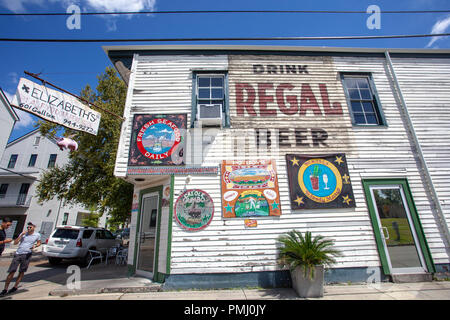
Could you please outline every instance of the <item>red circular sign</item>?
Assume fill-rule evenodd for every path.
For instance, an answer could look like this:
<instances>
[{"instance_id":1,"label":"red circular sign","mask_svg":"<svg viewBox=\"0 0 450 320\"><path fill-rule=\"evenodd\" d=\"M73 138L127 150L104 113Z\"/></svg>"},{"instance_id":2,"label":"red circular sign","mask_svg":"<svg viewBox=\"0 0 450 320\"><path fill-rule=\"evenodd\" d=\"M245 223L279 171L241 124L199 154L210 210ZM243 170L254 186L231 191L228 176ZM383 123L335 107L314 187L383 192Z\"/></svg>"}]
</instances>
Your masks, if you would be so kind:
<instances>
[{"instance_id":1,"label":"red circular sign","mask_svg":"<svg viewBox=\"0 0 450 320\"><path fill-rule=\"evenodd\" d=\"M139 150L145 157L154 160L164 159L170 156L181 141L181 133L179 128L172 121L162 118L149 121L142 126L138 133L136 143Z\"/></svg>"}]
</instances>

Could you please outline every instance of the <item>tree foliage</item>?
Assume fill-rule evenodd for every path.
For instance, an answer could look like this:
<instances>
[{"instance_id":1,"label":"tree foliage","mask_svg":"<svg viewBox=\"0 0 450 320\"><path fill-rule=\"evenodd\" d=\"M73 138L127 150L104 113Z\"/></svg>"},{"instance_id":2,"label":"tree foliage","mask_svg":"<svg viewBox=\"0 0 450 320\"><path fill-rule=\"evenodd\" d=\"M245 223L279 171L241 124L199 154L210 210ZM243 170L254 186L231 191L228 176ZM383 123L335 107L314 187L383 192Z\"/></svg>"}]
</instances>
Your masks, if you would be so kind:
<instances>
[{"instance_id":1,"label":"tree foliage","mask_svg":"<svg viewBox=\"0 0 450 320\"><path fill-rule=\"evenodd\" d=\"M133 189L132 185L113 175L122 121L102 110L95 110L101 113L101 120L97 136L90 134L65 128L64 136L72 138L78 143L78 150L70 153L68 163L61 167L57 166L44 172L37 187L37 196L41 202L55 198L64 199L69 203L80 203L90 208L94 208L101 215L107 211L111 216L110 223L123 223L127 218L131 208ZM97 77L98 83L95 92L88 84L82 91L80 96L95 105L119 115L123 114L127 89L124 83L117 75L113 68L107 67L105 71ZM40 131L42 135L53 138L61 131L61 126L48 122L40 121Z\"/></svg>"}]
</instances>

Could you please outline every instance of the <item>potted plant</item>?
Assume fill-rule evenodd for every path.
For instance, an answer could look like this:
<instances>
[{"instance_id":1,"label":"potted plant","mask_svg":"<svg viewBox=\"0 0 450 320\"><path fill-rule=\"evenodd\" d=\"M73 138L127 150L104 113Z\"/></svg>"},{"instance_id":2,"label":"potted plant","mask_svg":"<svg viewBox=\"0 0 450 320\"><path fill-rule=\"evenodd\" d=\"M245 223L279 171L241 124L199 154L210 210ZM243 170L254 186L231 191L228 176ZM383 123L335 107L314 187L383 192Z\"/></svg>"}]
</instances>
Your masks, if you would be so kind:
<instances>
[{"instance_id":1,"label":"potted plant","mask_svg":"<svg viewBox=\"0 0 450 320\"><path fill-rule=\"evenodd\" d=\"M278 241L281 245L279 255L279 262L290 269L293 288L299 296L304 298L319 297L323 297L324 270L324 266L329 266L337 261L333 258L341 255L340 251L333 248L334 242L319 235L313 238L311 232L306 232L304 237L300 231L293 230L280 236Z\"/></svg>"}]
</instances>

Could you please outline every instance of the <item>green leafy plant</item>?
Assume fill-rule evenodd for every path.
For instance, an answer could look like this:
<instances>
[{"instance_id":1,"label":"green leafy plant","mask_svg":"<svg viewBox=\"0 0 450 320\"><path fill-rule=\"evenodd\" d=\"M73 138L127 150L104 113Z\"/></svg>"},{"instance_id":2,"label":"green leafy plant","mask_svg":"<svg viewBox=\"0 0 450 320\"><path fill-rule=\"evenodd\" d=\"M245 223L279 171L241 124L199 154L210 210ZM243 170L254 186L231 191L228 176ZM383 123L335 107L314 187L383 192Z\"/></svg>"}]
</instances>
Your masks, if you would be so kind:
<instances>
[{"instance_id":1,"label":"green leafy plant","mask_svg":"<svg viewBox=\"0 0 450 320\"><path fill-rule=\"evenodd\" d=\"M304 276L313 279L315 266L319 265L330 266L337 261L334 258L341 255L340 251L333 248L334 242L319 235L313 238L311 232L307 231L304 236L299 231L293 230L282 235L278 238L278 241L281 245L279 253L279 261L281 265L288 267L292 271L299 267L303 268Z\"/></svg>"}]
</instances>

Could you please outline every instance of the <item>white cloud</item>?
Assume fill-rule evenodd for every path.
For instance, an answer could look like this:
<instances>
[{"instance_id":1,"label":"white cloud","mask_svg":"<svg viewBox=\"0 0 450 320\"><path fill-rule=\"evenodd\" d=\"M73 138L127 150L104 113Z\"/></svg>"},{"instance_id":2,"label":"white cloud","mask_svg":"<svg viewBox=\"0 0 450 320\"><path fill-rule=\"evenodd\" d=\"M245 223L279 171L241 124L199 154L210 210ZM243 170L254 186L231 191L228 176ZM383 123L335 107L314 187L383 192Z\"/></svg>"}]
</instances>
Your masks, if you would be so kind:
<instances>
[{"instance_id":1,"label":"white cloud","mask_svg":"<svg viewBox=\"0 0 450 320\"><path fill-rule=\"evenodd\" d=\"M433 26L432 31L431 29L431 34L436 34L445 33L445 32L450 26L450 15L447 15L446 17L441 20L438 20ZM428 48L432 46L435 42L445 37L432 37L426 47Z\"/></svg>"},{"instance_id":2,"label":"white cloud","mask_svg":"<svg viewBox=\"0 0 450 320\"><path fill-rule=\"evenodd\" d=\"M129 12L154 11L156 7L156 0L0 0L0 5L16 13L24 13L29 11L31 6L38 6L45 9L50 3L58 3L65 13L70 5L74 4L79 6L83 12ZM105 15L99 17L105 19L107 31L113 31L117 30L116 19L117 15ZM129 20L133 15L126 15Z\"/></svg>"},{"instance_id":3,"label":"white cloud","mask_svg":"<svg viewBox=\"0 0 450 320\"><path fill-rule=\"evenodd\" d=\"M113 12L121 12L125 11L134 12L146 10L151 11L155 9L156 0L117 0L113 1L109 0L86 0L87 4L92 8L98 11Z\"/></svg>"},{"instance_id":4,"label":"white cloud","mask_svg":"<svg viewBox=\"0 0 450 320\"><path fill-rule=\"evenodd\" d=\"M112 12L129 11L142 11L144 10L151 11L155 10L156 0L0 0L0 4L4 7L16 13L21 12L26 12L30 5L39 6L45 8L50 3L59 3L65 10L70 4L74 4L78 5L84 9L92 9L96 11Z\"/></svg>"},{"instance_id":5,"label":"white cloud","mask_svg":"<svg viewBox=\"0 0 450 320\"><path fill-rule=\"evenodd\" d=\"M32 126L35 122L35 121L31 114L21 110L22 109L14 108L14 112L15 111L19 118L19 121L17 121L14 127L14 129L19 129L28 127ZM4 91L5 95L11 104L14 94Z\"/></svg>"}]
</instances>

